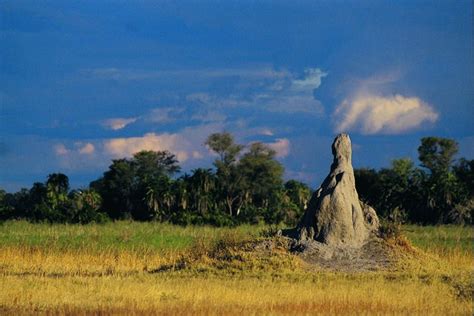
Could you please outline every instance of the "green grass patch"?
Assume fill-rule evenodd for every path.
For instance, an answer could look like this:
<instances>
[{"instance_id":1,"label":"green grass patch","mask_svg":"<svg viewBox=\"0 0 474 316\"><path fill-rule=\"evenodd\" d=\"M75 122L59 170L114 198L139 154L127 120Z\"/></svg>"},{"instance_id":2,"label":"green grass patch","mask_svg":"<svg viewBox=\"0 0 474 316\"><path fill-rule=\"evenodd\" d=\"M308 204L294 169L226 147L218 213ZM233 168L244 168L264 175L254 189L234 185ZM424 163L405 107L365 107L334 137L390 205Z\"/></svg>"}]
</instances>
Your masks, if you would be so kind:
<instances>
[{"instance_id":1,"label":"green grass patch","mask_svg":"<svg viewBox=\"0 0 474 316\"><path fill-rule=\"evenodd\" d=\"M164 223L123 221L111 222L104 224L73 225L67 224L35 224L24 221L8 221L0 224L0 247L13 246L18 246L52 250L76 250L99 251L122 250L135 251L186 251L199 244L212 244L223 239L231 239L237 241L259 236L261 233L269 230L269 226L259 225L244 225L232 228L219 228L207 226L191 226L183 227ZM403 234L411 241L414 246L426 251L449 254L454 251L474 252L474 227L449 225L429 226L404 225Z\"/></svg>"},{"instance_id":2,"label":"green grass patch","mask_svg":"<svg viewBox=\"0 0 474 316\"><path fill-rule=\"evenodd\" d=\"M428 226L406 225L403 228L403 234L411 241L413 245L423 250L428 251L436 250L436 252L446 252L448 253L456 250L460 250L472 253L474 250L474 227L470 226L443 225L435 226Z\"/></svg>"},{"instance_id":3,"label":"green grass patch","mask_svg":"<svg viewBox=\"0 0 474 316\"><path fill-rule=\"evenodd\" d=\"M0 225L0 246L19 246L55 250L92 250L96 251L115 250L126 250L169 251L190 249L198 242L211 243L221 239L231 237L237 240L259 235L266 226L257 226L243 225L236 228L219 228L203 226L191 226L183 227L162 223L148 222L144 223L128 221L111 222L104 224L72 225L64 224L34 224L24 221L8 221Z\"/></svg>"}]
</instances>

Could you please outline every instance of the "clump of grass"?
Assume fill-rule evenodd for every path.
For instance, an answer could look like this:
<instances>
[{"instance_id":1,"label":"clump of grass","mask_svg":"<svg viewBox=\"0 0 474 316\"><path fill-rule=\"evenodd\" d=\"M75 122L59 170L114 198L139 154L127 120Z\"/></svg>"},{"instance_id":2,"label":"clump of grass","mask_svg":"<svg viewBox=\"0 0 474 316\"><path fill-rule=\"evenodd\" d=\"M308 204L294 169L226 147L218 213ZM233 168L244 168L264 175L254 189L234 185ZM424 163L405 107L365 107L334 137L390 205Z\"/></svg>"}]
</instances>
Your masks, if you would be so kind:
<instances>
[{"instance_id":1,"label":"clump of grass","mask_svg":"<svg viewBox=\"0 0 474 316\"><path fill-rule=\"evenodd\" d=\"M406 213L402 210L397 207L391 213L387 218L382 218L380 224L379 233L382 238L387 239L399 239L402 235L402 225L406 219Z\"/></svg>"},{"instance_id":2,"label":"clump of grass","mask_svg":"<svg viewBox=\"0 0 474 316\"><path fill-rule=\"evenodd\" d=\"M265 228L260 232L260 236L262 237L269 238L274 237L280 235L282 230L277 226L275 225L271 225Z\"/></svg>"},{"instance_id":3,"label":"clump of grass","mask_svg":"<svg viewBox=\"0 0 474 316\"><path fill-rule=\"evenodd\" d=\"M396 239L400 237L401 237L402 233L401 224L391 220L386 220L382 219L380 225L379 229L379 233L382 238L386 240L392 239Z\"/></svg>"},{"instance_id":4,"label":"clump of grass","mask_svg":"<svg viewBox=\"0 0 474 316\"><path fill-rule=\"evenodd\" d=\"M186 270L217 273L221 272L234 274L237 273L264 273L285 272L291 270L299 269L302 263L300 259L288 251L287 240L278 237L268 238L243 238L230 234L210 243L198 242L190 251L182 254L179 259L172 264L164 264L151 272L161 272Z\"/></svg>"},{"instance_id":5,"label":"clump of grass","mask_svg":"<svg viewBox=\"0 0 474 316\"><path fill-rule=\"evenodd\" d=\"M380 222L379 232L379 236L383 239L390 245L394 246L394 251L400 256L411 255L415 255L419 252L412 245L403 233L403 224L405 217L405 213L397 208L396 208L388 218L382 218Z\"/></svg>"}]
</instances>

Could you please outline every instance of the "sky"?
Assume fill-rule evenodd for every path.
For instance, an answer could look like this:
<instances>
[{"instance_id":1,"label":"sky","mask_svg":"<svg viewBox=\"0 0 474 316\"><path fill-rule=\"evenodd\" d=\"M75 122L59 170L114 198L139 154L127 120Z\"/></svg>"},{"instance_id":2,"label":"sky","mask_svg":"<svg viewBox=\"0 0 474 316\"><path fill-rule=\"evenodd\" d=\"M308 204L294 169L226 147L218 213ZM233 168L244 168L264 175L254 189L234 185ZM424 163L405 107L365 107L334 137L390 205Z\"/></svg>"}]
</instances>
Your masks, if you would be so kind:
<instances>
[{"instance_id":1,"label":"sky","mask_svg":"<svg viewBox=\"0 0 474 316\"><path fill-rule=\"evenodd\" d=\"M239 143L265 142L276 151L278 160L285 166L285 179L297 179L316 187L328 173L332 157L330 146L336 133L347 132L352 138L354 167L387 168L393 159L409 157L418 165L417 148L423 136L437 136L455 139L461 148L458 157L474 158L473 6L471 1L354 1L62 1L37 1L5 0L0 3L0 187L11 192L45 180L49 173L62 172L69 176L72 187L84 187L102 175L113 159L128 157L141 150L169 150L177 156L184 172L200 167L211 167L215 157L203 143L209 134L226 131L231 132Z\"/></svg>"}]
</instances>

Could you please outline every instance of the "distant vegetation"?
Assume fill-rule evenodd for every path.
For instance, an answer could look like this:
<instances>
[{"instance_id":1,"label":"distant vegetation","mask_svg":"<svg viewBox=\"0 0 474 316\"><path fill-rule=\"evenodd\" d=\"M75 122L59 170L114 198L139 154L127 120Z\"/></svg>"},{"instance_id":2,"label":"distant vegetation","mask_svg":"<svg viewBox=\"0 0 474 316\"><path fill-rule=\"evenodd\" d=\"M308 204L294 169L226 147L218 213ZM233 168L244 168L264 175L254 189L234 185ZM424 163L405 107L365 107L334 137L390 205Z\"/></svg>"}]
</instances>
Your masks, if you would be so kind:
<instances>
[{"instance_id":1,"label":"distant vegetation","mask_svg":"<svg viewBox=\"0 0 474 316\"><path fill-rule=\"evenodd\" d=\"M236 143L232 135L225 132L210 135L205 143L218 157L214 163L214 168L198 168L178 178L174 177L181 169L174 154L166 151L140 151L130 159L125 158L114 160L102 177L92 182L88 189L70 190L68 177L60 173L49 174L45 183L34 183L30 189L23 189L15 193L10 193L0 190L0 220L21 219L37 222L84 223L126 219L167 222L175 224L208 224L216 226L231 226L244 223L254 224L259 223L294 225L302 214L311 196L311 189L305 184L295 180L283 181L283 167L275 158L275 152L263 143L253 143L247 147ZM421 168L416 167L410 159L395 159L391 167L379 170L363 168L355 170L357 188L361 199L374 207L382 217L392 221L427 224L447 223L472 224L474 220L474 160L461 159L453 161L459 147L454 140L434 137L422 138L418 149Z\"/></svg>"},{"instance_id":2,"label":"distant vegetation","mask_svg":"<svg viewBox=\"0 0 474 316\"><path fill-rule=\"evenodd\" d=\"M458 151L458 145L454 140L434 137L421 138L421 144L418 148L419 157L421 168L416 167L410 159L393 159L391 168L387 168L379 170L369 169L355 169L356 185L361 199L374 207L382 217L396 221L403 221L420 224L439 224L443 223L470 224L474 223L474 161L461 158L454 164L454 157Z\"/></svg>"}]
</instances>

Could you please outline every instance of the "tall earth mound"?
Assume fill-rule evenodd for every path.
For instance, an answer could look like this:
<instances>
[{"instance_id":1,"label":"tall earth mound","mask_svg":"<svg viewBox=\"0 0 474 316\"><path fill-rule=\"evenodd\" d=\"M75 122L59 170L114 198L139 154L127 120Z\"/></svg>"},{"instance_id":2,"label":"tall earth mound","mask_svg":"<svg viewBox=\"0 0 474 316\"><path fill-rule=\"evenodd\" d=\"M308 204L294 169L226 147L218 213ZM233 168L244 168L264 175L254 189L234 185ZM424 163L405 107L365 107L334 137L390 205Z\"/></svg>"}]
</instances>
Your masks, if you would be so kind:
<instances>
[{"instance_id":1,"label":"tall earth mound","mask_svg":"<svg viewBox=\"0 0 474 316\"><path fill-rule=\"evenodd\" d=\"M374 209L360 201L356 190L354 173L351 160L352 156L351 141L347 134L340 134L335 139L332 145L332 151L334 158L330 172L320 187L313 195L303 217L297 227L297 235L299 240L315 240L330 246L345 247L362 247L369 237L378 230L379 221Z\"/></svg>"}]
</instances>

